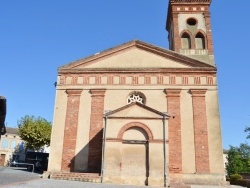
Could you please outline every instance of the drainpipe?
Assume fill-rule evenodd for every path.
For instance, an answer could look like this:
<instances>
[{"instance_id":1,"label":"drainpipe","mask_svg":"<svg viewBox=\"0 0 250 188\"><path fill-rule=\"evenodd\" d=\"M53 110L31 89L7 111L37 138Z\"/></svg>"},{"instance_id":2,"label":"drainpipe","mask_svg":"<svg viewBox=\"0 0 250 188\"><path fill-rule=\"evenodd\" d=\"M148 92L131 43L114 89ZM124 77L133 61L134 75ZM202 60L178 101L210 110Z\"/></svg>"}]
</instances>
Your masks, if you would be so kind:
<instances>
[{"instance_id":1,"label":"drainpipe","mask_svg":"<svg viewBox=\"0 0 250 188\"><path fill-rule=\"evenodd\" d=\"M166 187L167 181L167 176L166 171L167 171L166 167L167 169L166 164L166 137L165 124L166 116L164 113L163 118L163 135L164 139L163 140L164 144L163 142L164 157L164 187Z\"/></svg>"},{"instance_id":2,"label":"drainpipe","mask_svg":"<svg viewBox=\"0 0 250 188\"><path fill-rule=\"evenodd\" d=\"M105 155L105 149L106 135L106 131L107 119L107 115L105 114L104 120L105 118L105 123L103 131L103 136L102 151L102 159L101 174L101 183L103 183L104 169Z\"/></svg>"}]
</instances>

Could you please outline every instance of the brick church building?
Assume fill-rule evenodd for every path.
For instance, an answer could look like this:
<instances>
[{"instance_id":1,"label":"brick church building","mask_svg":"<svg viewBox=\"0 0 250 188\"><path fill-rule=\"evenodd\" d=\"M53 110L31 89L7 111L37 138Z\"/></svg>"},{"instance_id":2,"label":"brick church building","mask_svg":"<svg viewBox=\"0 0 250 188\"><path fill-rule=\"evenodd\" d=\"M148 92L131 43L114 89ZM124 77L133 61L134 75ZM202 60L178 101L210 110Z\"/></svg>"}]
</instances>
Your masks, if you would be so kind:
<instances>
[{"instance_id":1,"label":"brick church building","mask_svg":"<svg viewBox=\"0 0 250 188\"><path fill-rule=\"evenodd\" d=\"M169 0L168 12L166 26L169 36L169 50L136 40L128 42L63 66L58 69L58 76L51 143L51 149L48 168L48 172L100 173L103 183L108 182L124 184L157 186L201 184L221 185L225 184L221 130L218 99L217 73L214 58L209 8L212 0Z\"/></svg>"}]
</instances>

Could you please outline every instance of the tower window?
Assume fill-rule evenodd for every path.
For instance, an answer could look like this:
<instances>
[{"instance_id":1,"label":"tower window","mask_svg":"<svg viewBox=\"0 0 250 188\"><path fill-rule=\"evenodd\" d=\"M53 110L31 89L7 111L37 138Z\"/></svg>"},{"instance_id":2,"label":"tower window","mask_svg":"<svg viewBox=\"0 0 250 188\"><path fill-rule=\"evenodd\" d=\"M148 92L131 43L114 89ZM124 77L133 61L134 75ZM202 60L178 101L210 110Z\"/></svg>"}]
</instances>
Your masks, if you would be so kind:
<instances>
[{"instance_id":1,"label":"tower window","mask_svg":"<svg viewBox=\"0 0 250 188\"><path fill-rule=\"evenodd\" d=\"M199 32L200 33L197 33L195 37L195 41L196 49L205 49L205 38L203 34Z\"/></svg>"},{"instance_id":2,"label":"tower window","mask_svg":"<svg viewBox=\"0 0 250 188\"><path fill-rule=\"evenodd\" d=\"M182 34L181 41L181 45L182 49L191 49L191 39L189 34L185 32Z\"/></svg>"},{"instance_id":3,"label":"tower window","mask_svg":"<svg viewBox=\"0 0 250 188\"><path fill-rule=\"evenodd\" d=\"M197 20L193 18L189 18L187 21L187 24L191 26L195 26L197 24Z\"/></svg>"}]
</instances>

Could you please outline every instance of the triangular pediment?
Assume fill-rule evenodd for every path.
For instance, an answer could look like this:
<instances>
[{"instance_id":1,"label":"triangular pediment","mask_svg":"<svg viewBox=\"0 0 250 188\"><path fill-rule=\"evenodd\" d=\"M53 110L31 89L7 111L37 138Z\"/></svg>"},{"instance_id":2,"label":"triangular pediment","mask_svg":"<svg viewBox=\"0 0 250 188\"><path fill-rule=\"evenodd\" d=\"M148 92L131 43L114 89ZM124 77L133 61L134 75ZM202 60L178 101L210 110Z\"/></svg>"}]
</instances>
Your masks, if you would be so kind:
<instances>
[{"instance_id":1,"label":"triangular pediment","mask_svg":"<svg viewBox=\"0 0 250 188\"><path fill-rule=\"evenodd\" d=\"M132 41L122 45L112 48L88 57L66 65L59 68L59 71L68 70L97 70L128 69L136 69L173 68L183 68L181 69L190 68L215 68L212 66L207 64L172 51L161 48L139 41Z\"/></svg>"},{"instance_id":2,"label":"triangular pediment","mask_svg":"<svg viewBox=\"0 0 250 188\"><path fill-rule=\"evenodd\" d=\"M137 102L133 103L132 103L107 113L106 112L106 116L109 118L130 118L137 119L135 118L142 119L157 119L165 117L168 118L168 115L165 114L147 106Z\"/></svg>"}]
</instances>

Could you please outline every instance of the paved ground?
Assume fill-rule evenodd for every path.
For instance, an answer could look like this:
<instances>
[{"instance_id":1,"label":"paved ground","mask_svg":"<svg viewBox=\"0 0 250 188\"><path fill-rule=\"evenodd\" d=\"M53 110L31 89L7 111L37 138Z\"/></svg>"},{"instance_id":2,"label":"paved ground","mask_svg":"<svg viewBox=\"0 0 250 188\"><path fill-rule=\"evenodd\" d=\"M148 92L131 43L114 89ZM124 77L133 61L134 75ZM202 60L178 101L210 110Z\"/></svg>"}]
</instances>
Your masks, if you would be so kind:
<instances>
[{"instance_id":1,"label":"paved ground","mask_svg":"<svg viewBox=\"0 0 250 188\"><path fill-rule=\"evenodd\" d=\"M101 184L93 183L89 183L73 181L57 180L45 179L41 178L41 174L28 172L24 169L20 168L0 167L0 188L84 188L107 188L105 187L112 188L147 188L144 186L137 186L121 185ZM219 188L221 187L215 186L192 186L192 188ZM231 184L230 188L243 188L240 186L232 186Z\"/></svg>"}]
</instances>

